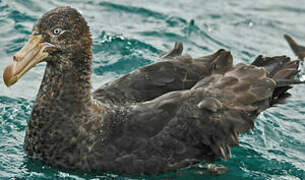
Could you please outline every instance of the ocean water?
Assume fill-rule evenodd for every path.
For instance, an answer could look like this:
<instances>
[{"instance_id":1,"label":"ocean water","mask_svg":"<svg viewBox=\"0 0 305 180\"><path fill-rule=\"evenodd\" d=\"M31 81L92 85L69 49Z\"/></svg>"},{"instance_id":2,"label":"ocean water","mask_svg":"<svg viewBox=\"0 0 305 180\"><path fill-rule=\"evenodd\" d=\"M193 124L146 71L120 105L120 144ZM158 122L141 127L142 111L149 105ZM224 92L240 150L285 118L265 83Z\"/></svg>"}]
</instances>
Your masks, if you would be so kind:
<instances>
[{"instance_id":1,"label":"ocean water","mask_svg":"<svg viewBox=\"0 0 305 180\"><path fill-rule=\"evenodd\" d=\"M155 62L159 54L170 49L176 40L183 42L185 48L184 53L194 56L202 56L223 48L232 51L235 63L243 62L250 63L259 53L268 56L285 55L296 58L281 35L288 33L305 45L305 7L302 0L256 0L233 0L229 1L219 0L163 0L103 1L93 0L89 1L51 0L42 1L36 0L0 0L0 132L0 179L138 179L224 179L228 180L249 179L263 179L286 180L305 179L305 85L299 85L290 90L292 96L283 104L271 108L260 114L256 120L254 131L240 136L240 146L232 148L233 158L227 161L221 160L215 163L226 165L229 169L229 173L219 176L202 175L202 170L197 165L174 172L152 176L121 175L107 172L96 174L86 172L55 168L36 161L29 160L23 150L23 141L27 124L34 100L42 78L45 64L39 64L27 73L17 84L10 88L6 88L2 80L3 69L12 61L13 54L19 50L26 41L36 20L45 12L55 7L68 5L78 9L84 16L89 23L94 41L94 73L92 79L94 88L145 65Z\"/></svg>"}]
</instances>

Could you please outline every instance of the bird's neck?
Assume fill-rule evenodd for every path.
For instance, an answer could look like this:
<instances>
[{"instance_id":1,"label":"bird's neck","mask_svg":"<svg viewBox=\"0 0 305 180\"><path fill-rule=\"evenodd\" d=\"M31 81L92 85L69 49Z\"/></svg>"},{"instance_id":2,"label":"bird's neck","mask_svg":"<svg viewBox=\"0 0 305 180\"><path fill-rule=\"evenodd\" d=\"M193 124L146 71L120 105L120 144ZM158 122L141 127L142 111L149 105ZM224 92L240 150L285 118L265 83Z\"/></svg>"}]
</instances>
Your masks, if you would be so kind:
<instances>
[{"instance_id":1,"label":"bird's neck","mask_svg":"<svg viewBox=\"0 0 305 180\"><path fill-rule=\"evenodd\" d=\"M49 126L49 123L58 123L58 121L63 124L72 124L76 123L75 126L82 123L78 120L86 119L88 114L90 115L90 109L92 105L91 86L90 77L92 72L91 65L92 63L91 56L79 55L74 58L68 59L60 58L61 63L50 61L47 64L42 82L34 104L30 119L30 123L35 122L41 126ZM82 115L82 118L78 117ZM46 121L47 118L49 122Z\"/></svg>"},{"instance_id":2,"label":"bird's neck","mask_svg":"<svg viewBox=\"0 0 305 180\"><path fill-rule=\"evenodd\" d=\"M35 158L48 160L52 153L59 154L61 158L63 156L61 147L68 147L74 149L74 140L76 137L80 137L81 127L86 121L94 119L94 115L92 113L92 105L90 76L91 76L91 56L79 57L78 58L66 60L61 58L62 62L66 62L66 64L60 63L47 63L43 80L38 93L36 99L28 125L25 140L25 149L29 156ZM82 139L82 142L91 143L86 139ZM72 150L70 152L77 153Z\"/></svg>"},{"instance_id":3,"label":"bird's neck","mask_svg":"<svg viewBox=\"0 0 305 180\"><path fill-rule=\"evenodd\" d=\"M83 110L83 106L88 106L91 102L91 83L90 78L92 73L92 69L91 67L92 63L90 55L84 55L82 56L77 56L68 60L62 59L60 63L55 63L49 62L46 67L44 77L42 82L36 99L36 103L44 104L57 105L61 105L72 108L71 110L75 110L78 111L78 109Z\"/></svg>"}]
</instances>

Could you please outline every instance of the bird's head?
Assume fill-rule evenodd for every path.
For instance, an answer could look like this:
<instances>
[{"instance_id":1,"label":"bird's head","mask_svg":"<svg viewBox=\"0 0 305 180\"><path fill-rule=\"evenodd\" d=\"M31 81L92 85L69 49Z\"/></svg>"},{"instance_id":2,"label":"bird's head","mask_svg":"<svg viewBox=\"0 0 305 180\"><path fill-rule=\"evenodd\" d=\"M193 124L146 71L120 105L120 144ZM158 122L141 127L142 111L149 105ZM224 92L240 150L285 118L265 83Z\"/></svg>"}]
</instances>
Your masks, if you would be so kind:
<instances>
[{"instance_id":1,"label":"bird's head","mask_svg":"<svg viewBox=\"0 0 305 180\"><path fill-rule=\"evenodd\" d=\"M13 63L6 67L3 76L5 84L9 87L15 83L29 70L38 63L45 61L48 63L54 63L58 64L63 63L68 64L74 63L72 57L81 55L90 56L92 43L89 28L85 20L78 11L70 7L59 7L44 14L33 27L32 33L24 47L13 56Z\"/></svg>"}]
</instances>

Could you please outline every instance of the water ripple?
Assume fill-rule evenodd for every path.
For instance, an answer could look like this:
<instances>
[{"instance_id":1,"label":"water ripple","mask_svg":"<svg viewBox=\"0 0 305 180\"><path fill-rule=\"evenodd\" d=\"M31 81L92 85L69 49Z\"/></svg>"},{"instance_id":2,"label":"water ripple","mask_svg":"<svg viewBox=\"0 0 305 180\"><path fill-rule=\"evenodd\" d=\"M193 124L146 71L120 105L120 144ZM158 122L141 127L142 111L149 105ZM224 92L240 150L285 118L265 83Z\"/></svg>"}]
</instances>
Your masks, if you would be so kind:
<instances>
[{"instance_id":1,"label":"water ripple","mask_svg":"<svg viewBox=\"0 0 305 180\"><path fill-rule=\"evenodd\" d=\"M102 2L98 4L105 7L112 11L122 11L125 13L130 13L137 14L140 16L149 18L153 18L163 20L170 26L172 27L176 26L180 24L185 24L188 22L182 18L170 16L144 8L141 7L127 6L119 4L117 4L109 2Z\"/></svg>"}]
</instances>

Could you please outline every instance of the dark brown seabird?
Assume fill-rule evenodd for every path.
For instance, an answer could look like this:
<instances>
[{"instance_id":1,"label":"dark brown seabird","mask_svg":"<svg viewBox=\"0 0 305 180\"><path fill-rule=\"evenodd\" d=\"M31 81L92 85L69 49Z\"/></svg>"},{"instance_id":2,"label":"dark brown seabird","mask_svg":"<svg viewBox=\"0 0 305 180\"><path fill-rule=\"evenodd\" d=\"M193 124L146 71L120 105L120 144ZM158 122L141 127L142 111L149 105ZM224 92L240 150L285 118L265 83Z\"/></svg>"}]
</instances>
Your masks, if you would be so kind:
<instances>
[{"instance_id":1,"label":"dark brown seabird","mask_svg":"<svg viewBox=\"0 0 305 180\"><path fill-rule=\"evenodd\" d=\"M33 27L33 31L28 41L22 49L14 55L12 64L6 68L3 75L5 84L9 86L13 84L25 73L36 64L43 61L47 62L43 79L27 126L24 147L28 157L40 160L48 164L68 168L108 171L123 173L153 174L176 170L207 159L231 158L231 147L239 144L238 135L254 128L254 121L258 114L286 95L291 84L302 83L294 79L300 61L292 61L286 56L268 57L258 56L252 65L240 64L233 66L233 59L230 52L225 50L220 50L211 55L197 58L181 55L183 49L181 43L176 43L174 49L160 57L160 61L134 71L91 92L91 86L90 77L92 73L92 42L88 26L85 20L78 11L70 7L59 7L44 14Z\"/></svg>"}]
</instances>

